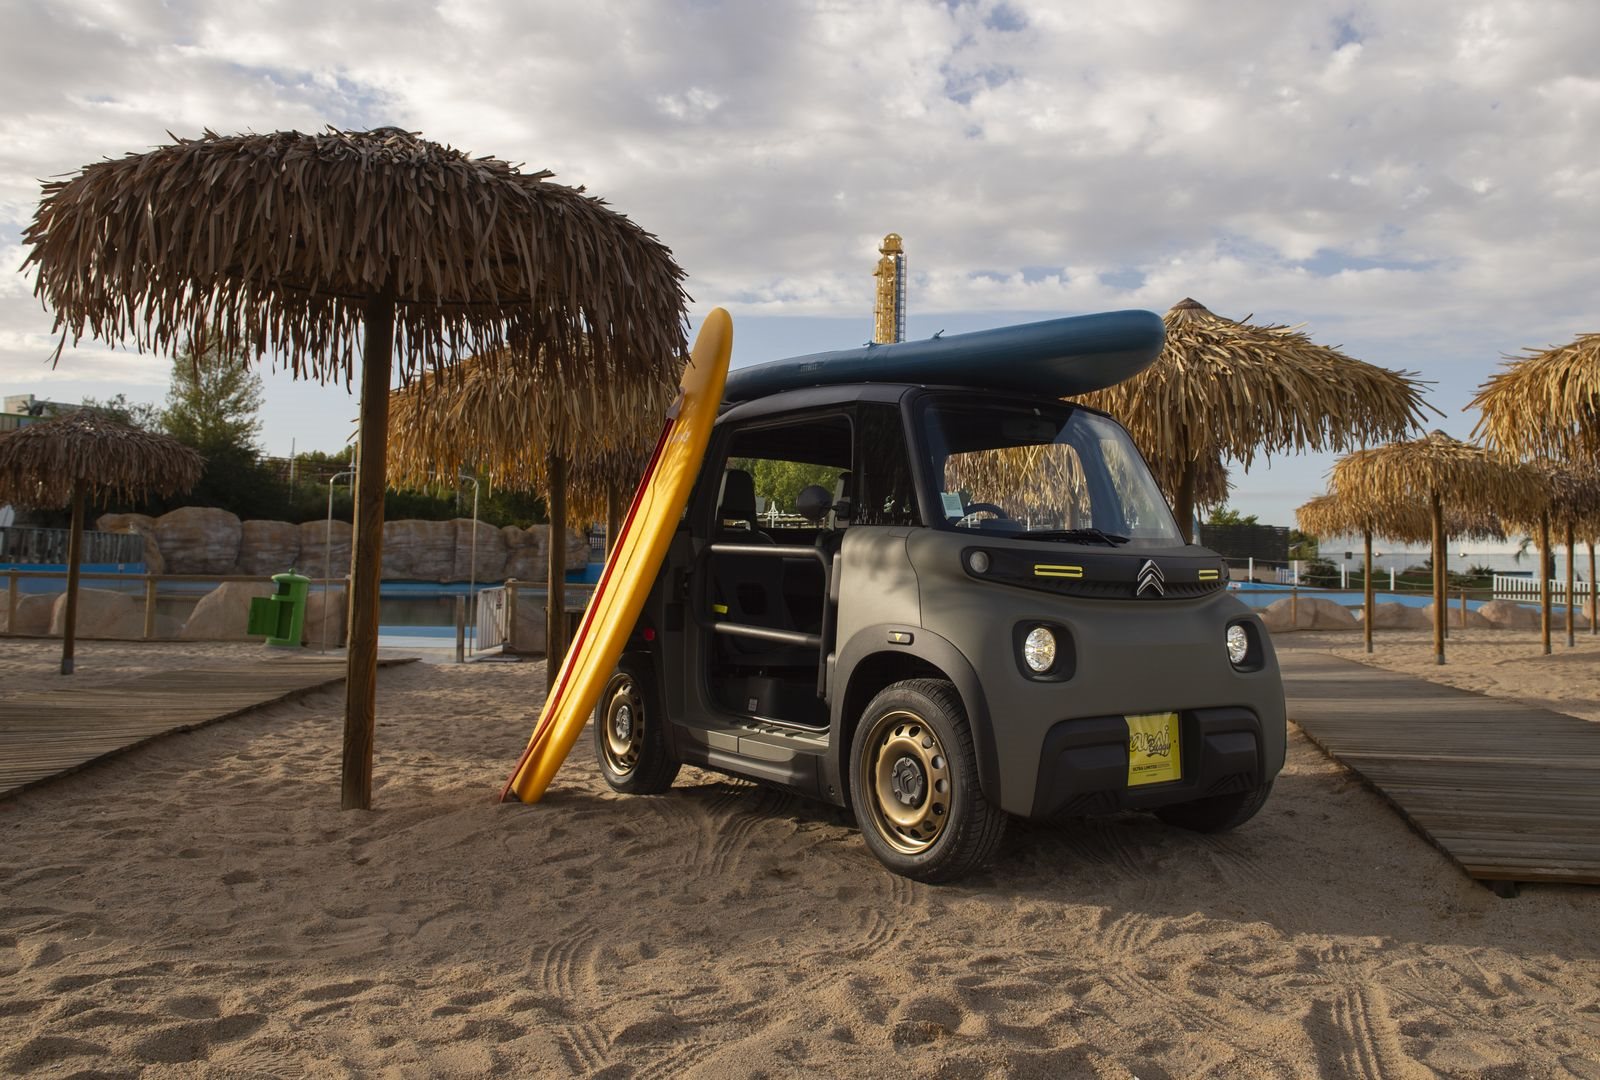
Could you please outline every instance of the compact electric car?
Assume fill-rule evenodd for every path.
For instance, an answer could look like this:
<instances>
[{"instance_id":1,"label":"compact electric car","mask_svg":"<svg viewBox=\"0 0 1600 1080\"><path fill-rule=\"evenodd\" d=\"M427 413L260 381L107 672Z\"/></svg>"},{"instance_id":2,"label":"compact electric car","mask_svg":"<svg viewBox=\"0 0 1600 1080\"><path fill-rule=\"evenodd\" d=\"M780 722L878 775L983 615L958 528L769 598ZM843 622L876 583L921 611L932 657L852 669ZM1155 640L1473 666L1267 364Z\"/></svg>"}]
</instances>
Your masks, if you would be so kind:
<instances>
[{"instance_id":1,"label":"compact electric car","mask_svg":"<svg viewBox=\"0 0 1600 1080\"><path fill-rule=\"evenodd\" d=\"M844 382L761 395L727 407L718 421L695 490L632 638L595 711L596 751L606 781L618 792L659 793L686 763L787 788L854 811L867 846L892 871L926 881L954 880L993 856L1010 815L1037 819L1141 809L1182 828L1211 832L1238 826L1262 808L1286 754L1284 699L1271 641L1258 618L1227 591L1227 566L1215 552L1183 542L1170 510L1125 429L1105 414L1057 399L960 385Z\"/></svg>"}]
</instances>

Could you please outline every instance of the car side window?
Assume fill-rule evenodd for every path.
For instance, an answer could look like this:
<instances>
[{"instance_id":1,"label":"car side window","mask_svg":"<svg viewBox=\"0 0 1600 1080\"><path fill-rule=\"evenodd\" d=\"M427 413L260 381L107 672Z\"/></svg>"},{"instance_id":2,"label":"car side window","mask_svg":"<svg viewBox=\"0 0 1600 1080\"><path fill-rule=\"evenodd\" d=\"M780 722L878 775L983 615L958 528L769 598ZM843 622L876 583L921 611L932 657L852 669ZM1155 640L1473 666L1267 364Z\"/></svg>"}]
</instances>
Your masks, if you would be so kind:
<instances>
[{"instance_id":1,"label":"car side window","mask_svg":"<svg viewBox=\"0 0 1600 1080\"><path fill-rule=\"evenodd\" d=\"M848 418L838 414L779 424L752 427L734 433L724 467L716 513L718 530L726 536L738 530L753 532L781 543L811 543L819 532L846 524L833 514L834 501L847 495L852 473L852 427Z\"/></svg>"},{"instance_id":2,"label":"car side window","mask_svg":"<svg viewBox=\"0 0 1600 1080\"><path fill-rule=\"evenodd\" d=\"M857 419L860 442L859 464L852 493L852 522L867 525L919 525L920 521L904 426L899 408L891 404L864 403L858 408Z\"/></svg>"}]
</instances>

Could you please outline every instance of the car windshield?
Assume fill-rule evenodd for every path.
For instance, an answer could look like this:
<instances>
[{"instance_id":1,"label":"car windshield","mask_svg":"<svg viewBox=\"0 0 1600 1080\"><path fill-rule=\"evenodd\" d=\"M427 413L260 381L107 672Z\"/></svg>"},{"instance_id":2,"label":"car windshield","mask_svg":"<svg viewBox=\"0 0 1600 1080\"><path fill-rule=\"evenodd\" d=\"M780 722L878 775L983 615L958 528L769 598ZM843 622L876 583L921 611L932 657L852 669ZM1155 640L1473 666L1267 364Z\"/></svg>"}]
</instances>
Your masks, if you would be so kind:
<instances>
[{"instance_id":1,"label":"car windshield","mask_svg":"<svg viewBox=\"0 0 1600 1080\"><path fill-rule=\"evenodd\" d=\"M1124 547L1180 546L1183 542L1167 504L1125 429L1107 417L1062 403L1031 404L973 401L941 396L928 399L921 411L921 432L935 498L934 508L947 526L1032 539Z\"/></svg>"}]
</instances>

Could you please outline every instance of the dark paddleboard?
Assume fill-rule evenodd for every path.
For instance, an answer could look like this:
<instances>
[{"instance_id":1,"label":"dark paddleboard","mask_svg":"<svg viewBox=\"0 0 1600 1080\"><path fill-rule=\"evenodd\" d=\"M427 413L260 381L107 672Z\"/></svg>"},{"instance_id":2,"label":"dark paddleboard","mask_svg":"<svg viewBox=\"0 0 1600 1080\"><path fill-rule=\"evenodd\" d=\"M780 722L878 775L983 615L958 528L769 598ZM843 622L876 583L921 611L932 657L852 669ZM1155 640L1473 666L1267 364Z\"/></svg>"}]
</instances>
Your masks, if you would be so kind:
<instances>
[{"instance_id":1,"label":"dark paddleboard","mask_svg":"<svg viewBox=\"0 0 1600 1080\"><path fill-rule=\"evenodd\" d=\"M1162 318L1150 311L1127 310L1057 319L921 340L813 354L730 371L724 390L724 401L739 402L802 387L862 382L899 382L967 386L1059 396L1080 394L1112 386L1142 371L1157 358L1165 339Z\"/></svg>"}]
</instances>

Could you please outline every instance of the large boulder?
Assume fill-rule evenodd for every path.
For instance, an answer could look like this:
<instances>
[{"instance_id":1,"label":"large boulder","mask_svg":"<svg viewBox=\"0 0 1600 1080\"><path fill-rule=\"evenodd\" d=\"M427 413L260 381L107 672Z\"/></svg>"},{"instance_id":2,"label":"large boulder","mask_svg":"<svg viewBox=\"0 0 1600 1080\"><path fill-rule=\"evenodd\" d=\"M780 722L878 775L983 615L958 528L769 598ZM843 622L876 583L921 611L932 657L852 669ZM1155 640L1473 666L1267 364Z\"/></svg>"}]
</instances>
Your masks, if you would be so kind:
<instances>
[{"instance_id":1,"label":"large boulder","mask_svg":"<svg viewBox=\"0 0 1600 1080\"><path fill-rule=\"evenodd\" d=\"M1459 603L1453 606L1446 603L1446 627L1453 629L1490 629L1494 625L1477 610L1468 609L1464 623ZM1435 607L1432 602L1420 609L1426 617L1426 625L1432 627Z\"/></svg>"},{"instance_id":2,"label":"large boulder","mask_svg":"<svg viewBox=\"0 0 1600 1080\"><path fill-rule=\"evenodd\" d=\"M179 635L186 640L256 640L247 630L249 607L252 599L273 594L276 588L269 582L225 582L200 599Z\"/></svg>"},{"instance_id":3,"label":"large boulder","mask_svg":"<svg viewBox=\"0 0 1600 1080\"><path fill-rule=\"evenodd\" d=\"M166 566L166 573L185 575L229 575L237 573L242 529L240 519L229 511L205 507L185 507L164 515L155 521L155 532Z\"/></svg>"},{"instance_id":4,"label":"large boulder","mask_svg":"<svg viewBox=\"0 0 1600 1080\"><path fill-rule=\"evenodd\" d=\"M507 552L503 570L504 578L521 581L542 582L546 579L548 566L547 548L548 538L548 526L533 525L525 529L517 526L506 526L500 530Z\"/></svg>"},{"instance_id":5,"label":"large boulder","mask_svg":"<svg viewBox=\"0 0 1600 1080\"><path fill-rule=\"evenodd\" d=\"M0 627L18 636L45 636L49 631L55 602L63 593L22 594L18 599L16 625L8 627L9 600L5 608L0 608Z\"/></svg>"},{"instance_id":6,"label":"large boulder","mask_svg":"<svg viewBox=\"0 0 1600 1080\"><path fill-rule=\"evenodd\" d=\"M1541 615L1537 608L1529 607L1510 601L1495 600L1485 604L1478 610L1478 614L1492 627L1498 629L1527 630L1538 630L1541 626Z\"/></svg>"},{"instance_id":7,"label":"large boulder","mask_svg":"<svg viewBox=\"0 0 1600 1080\"><path fill-rule=\"evenodd\" d=\"M299 526L287 522L266 520L250 520L242 522L238 561L239 573L246 575L270 575L298 568L301 548L301 531Z\"/></svg>"},{"instance_id":8,"label":"large boulder","mask_svg":"<svg viewBox=\"0 0 1600 1080\"><path fill-rule=\"evenodd\" d=\"M166 574L166 563L159 544L156 529L156 519L144 514L105 514L98 518L95 524L96 531L116 533L132 533L142 536L144 543L143 561L148 574Z\"/></svg>"},{"instance_id":9,"label":"large boulder","mask_svg":"<svg viewBox=\"0 0 1600 1080\"><path fill-rule=\"evenodd\" d=\"M345 589L341 588L330 588L325 590L318 586L313 586L307 600L307 608L302 637L303 644L321 647L325 638L328 648L343 647L347 626L347 610ZM326 622L322 619L325 607L327 613Z\"/></svg>"},{"instance_id":10,"label":"large boulder","mask_svg":"<svg viewBox=\"0 0 1600 1080\"><path fill-rule=\"evenodd\" d=\"M1296 630L1351 630L1359 628L1359 623L1347 609L1335 602L1321 597L1302 596L1297 598L1287 597L1273 603L1260 613L1264 624L1273 632Z\"/></svg>"},{"instance_id":11,"label":"large boulder","mask_svg":"<svg viewBox=\"0 0 1600 1080\"><path fill-rule=\"evenodd\" d=\"M123 592L104 589L79 588L75 627L75 636L80 638L139 639L143 636L144 622L143 599ZM67 598L63 592L52 605L49 632L52 636L62 636L65 630Z\"/></svg>"},{"instance_id":12,"label":"large boulder","mask_svg":"<svg viewBox=\"0 0 1600 1080\"><path fill-rule=\"evenodd\" d=\"M297 570L313 578L344 578L350 571L353 528L349 522L320 520L302 523L298 526L300 553Z\"/></svg>"},{"instance_id":13,"label":"large boulder","mask_svg":"<svg viewBox=\"0 0 1600 1080\"><path fill-rule=\"evenodd\" d=\"M387 579L444 582L453 580L456 555L456 527L453 521L400 520L384 523L383 531L382 578Z\"/></svg>"},{"instance_id":14,"label":"large boulder","mask_svg":"<svg viewBox=\"0 0 1600 1080\"><path fill-rule=\"evenodd\" d=\"M504 579L508 549L503 529L469 519L456 519L454 523L456 530L454 567L452 581L499 581ZM473 565L474 552L473 548L474 530L476 530L476 566Z\"/></svg>"},{"instance_id":15,"label":"large boulder","mask_svg":"<svg viewBox=\"0 0 1600 1080\"><path fill-rule=\"evenodd\" d=\"M1424 613L1422 608L1395 602L1382 602L1374 605L1373 630L1421 630L1430 628L1432 624L1430 616ZM1359 611L1355 614L1359 621L1363 613Z\"/></svg>"}]
</instances>

